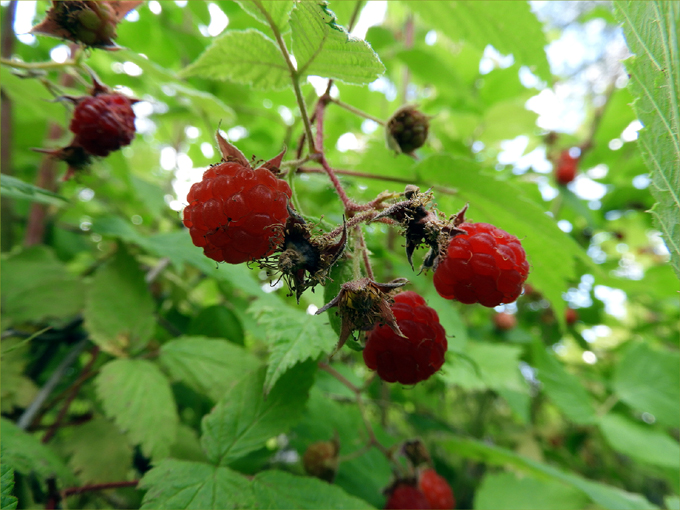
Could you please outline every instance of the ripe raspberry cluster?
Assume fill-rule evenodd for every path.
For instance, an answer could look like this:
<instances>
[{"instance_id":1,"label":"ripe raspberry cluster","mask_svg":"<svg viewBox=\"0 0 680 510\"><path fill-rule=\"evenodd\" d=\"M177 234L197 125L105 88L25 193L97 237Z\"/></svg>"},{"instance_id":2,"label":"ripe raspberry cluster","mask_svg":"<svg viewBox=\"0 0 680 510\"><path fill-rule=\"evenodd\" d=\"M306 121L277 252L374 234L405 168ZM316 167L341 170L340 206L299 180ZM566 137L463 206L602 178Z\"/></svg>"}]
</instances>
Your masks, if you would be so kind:
<instances>
[{"instance_id":1,"label":"ripe raspberry cluster","mask_svg":"<svg viewBox=\"0 0 680 510\"><path fill-rule=\"evenodd\" d=\"M463 223L458 227L468 233L457 235L451 239L445 256L439 263L434 275L434 285L439 294L446 299L454 299L466 304L480 303L488 308L515 301L522 292L522 286L529 274L529 265L526 259L526 254L518 238L487 223Z\"/></svg>"},{"instance_id":2,"label":"ripe raspberry cluster","mask_svg":"<svg viewBox=\"0 0 680 510\"><path fill-rule=\"evenodd\" d=\"M378 372L380 378L388 382L398 382L402 384L413 384L427 379L440 369L444 361L444 355L448 346L444 329L439 322L439 318L435 310L428 306L423 298L413 291L407 291L396 295L391 308L399 328L404 336L400 336L391 328L384 324L379 324L369 332L363 355L367 367Z\"/></svg>"},{"instance_id":3,"label":"ripe raspberry cluster","mask_svg":"<svg viewBox=\"0 0 680 510\"><path fill-rule=\"evenodd\" d=\"M69 128L75 135L72 146L81 147L90 155L105 157L111 152L130 144L135 134L135 114L131 106L134 101L119 93L106 93L80 99L77 103Z\"/></svg>"},{"instance_id":4,"label":"ripe raspberry cluster","mask_svg":"<svg viewBox=\"0 0 680 510\"><path fill-rule=\"evenodd\" d=\"M254 169L238 162L225 162L207 169L202 180L192 186L187 197L189 204L184 210L184 225L189 228L193 244L204 249L204 254L215 261L235 264L255 260L271 255L282 240L281 229L288 216L287 205L292 193L288 183L276 178L270 170L263 168Z\"/></svg>"},{"instance_id":5,"label":"ripe raspberry cluster","mask_svg":"<svg viewBox=\"0 0 680 510\"><path fill-rule=\"evenodd\" d=\"M425 510L430 508L428 500L421 490L420 490L415 486L406 482L403 482L396 485L392 490L385 505L384 509L398 510L411 509L416 510L423 509Z\"/></svg>"}]
</instances>

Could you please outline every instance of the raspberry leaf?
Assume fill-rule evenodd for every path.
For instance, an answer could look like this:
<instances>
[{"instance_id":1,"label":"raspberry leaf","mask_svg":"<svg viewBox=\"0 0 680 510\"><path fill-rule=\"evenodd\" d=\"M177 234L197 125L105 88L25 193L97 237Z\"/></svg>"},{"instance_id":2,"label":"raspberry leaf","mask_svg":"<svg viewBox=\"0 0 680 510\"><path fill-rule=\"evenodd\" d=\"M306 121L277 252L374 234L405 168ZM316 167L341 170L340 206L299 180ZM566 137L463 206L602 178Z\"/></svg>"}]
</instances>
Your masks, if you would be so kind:
<instances>
[{"instance_id":1,"label":"raspberry leaf","mask_svg":"<svg viewBox=\"0 0 680 510\"><path fill-rule=\"evenodd\" d=\"M265 397L263 390L265 371L260 370L245 377L224 394L211 413L205 416L202 421L203 434L201 440L201 444L210 461L221 466L226 466L249 453L262 447L268 439L286 431L300 419L306 403L309 389L313 382L316 365L309 362L299 365L285 374L269 394Z\"/></svg>"},{"instance_id":2,"label":"raspberry leaf","mask_svg":"<svg viewBox=\"0 0 680 510\"><path fill-rule=\"evenodd\" d=\"M59 261L52 250L44 246L36 246L24 250L3 260L0 280L2 288L3 307L3 317L11 317L13 322L40 321L49 318L60 318L74 316L81 310L85 295L85 288L82 282L68 271L64 264Z\"/></svg>"},{"instance_id":3,"label":"raspberry leaf","mask_svg":"<svg viewBox=\"0 0 680 510\"><path fill-rule=\"evenodd\" d=\"M312 477L300 477L283 471L273 470L268 470L257 474L253 480L252 486L258 506L255 508L268 509L293 508L304 509L366 509L373 508L365 501L347 494L340 488Z\"/></svg>"},{"instance_id":4,"label":"raspberry leaf","mask_svg":"<svg viewBox=\"0 0 680 510\"><path fill-rule=\"evenodd\" d=\"M293 41L293 52L297 61L298 73L302 78L310 74L354 84L364 84L372 82L385 72L385 67L367 42L350 36L343 27L339 26L334 13L328 9L326 2L298 2L291 15L291 21Z\"/></svg>"},{"instance_id":5,"label":"raspberry leaf","mask_svg":"<svg viewBox=\"0 0 680 510\"><path fill-rule=\"evenodd\" d=\"M121 430L126 431L130 442L135 445L139 444L144 454L155 460L168 456L170 447L175 441L177 433L178 415L169 381L154 363L141 359L116 359L103 366L95 381L96 391L106 415L114 420L116 424Z\"/></svg>"},{"instance_id":6,"label":"raspberry leaf","mask_svg":"<svg viewBox=\"0 0 680 510\"><path fill-rule=\"evenodd\" d=\"M180 337L162 345L159 359L160 363L169 373L173 379L181 381L197 391L208 396L216 402L238 381L257 369L260 365L259 361L251 354L243 348L221 339L211 339L203 337Z\"/></svg>"},{"instance_id":7,"label":"raspberry leaf","mask_svg":"<svg viewBox=\"0 0 680 510\"><path fill-rule=\"evenodd\" d=\"M489 43L502 54L513 54L515 62L528 66L540 78L548 82L553 80L544 48L547 43L541 24L532 12L528 2L513 2L479 1L472 1L431 3L418 1L407 1L408 6L426 22L443 34L455 41L463 41L483 51ZM513 27L521 27L520 31Z\"/></svg>"},{"instance_id":8,"label":"raspberry leaf","mask_svg":"<svg viewBox=\"0 0 680 510\"><path fill-rule=\"evenodd\" d=\"M1 492L0 509L5 510L13 510L17 507L18 501L16 497L12 495L14 484L14 472L12 468L3 461L0 464L0 480Z\"/></svg>"},{"instance_id":9,"label":"raspberry leaf","mask_svg":"<svg viewBox=\"0 0 680 510\"><path fill-rule=\"evenodd\" d=\"M68 203L67 199L62 196L47 190L28 183L9 175L5 175L0 182L0 192L3 197L13 198L23 200L27 200L48 205L53 205L59 207L65 207Z\"/></svg>"},{"instance_id":10,"label":"raspberry leaf","mask_svg":"<svg viewBox=\"0 0 680 510\"><path fill-rule=\"evenodd\" d=\"M664 241L671 255L671 263L677 277L680 278L680 112L680 55L678 51L678 41L677 28L680 23L680 6L675 2L652 1L648 2L629 2L617 1L615 13L623 28L629 48L636 55L626 60L626 67L631 77L628 87L635 98L633 106L640 120L645 127L639 131L639 145L646 164L651 174L652 184L649 189L657 202L651 211L657 226L662 232Z\"/></svg>"},{"instance_id":11,"label":"raspberry leaf","mask_svg":"<svg viewBox=\"0 0 680 510\"><path fill-rule=\"evenodd\" d=\"M246 12L265 25L270 26L270 20L279 30L284 31L288 26L288 21L294 2L289 0L237 0L237 4Z\"/></svg>"},{"instance_id":12,"label":"raspberry leaf","mask_svg":"<svg viewBox=\"0 0 680 510\"><path fill-rule=\"evenodd\" d=\"M323 354L329 354L333 349L335 342L335 336L328 324L314 316L283 305L262 300L256 300L248 310L268 332L266 340L270 347L270 353L264 387L265 393L269 393L281 376L300 362L310 359L315 360Z\"/></svg>"},{"instance_id":13,"label":"raspberry leaf","mask_svg":"<svg viewBox=\"0 0 680 510\"><path fill-rule=\"evenodd\" d=\"M594 422L596 417L594 408L588 393L576 376L566 371L564 367L551 353L547 352L542 344L535 343L533 355L534 364L538 371L538 378L542 385L543 391L564 414L575 423L582 424L590 424Z\"/></svg>"},{"instance_id":14,"label":"raspberry leaf","mask_svg":"<svg viewBox=\"0 0 680 510\"><path fill-rule=\"evenodd\" d=\"M172 459L165 459L144 475L138 487L147 491L142 502L141 509L223 509L228 501L230 508L256 508L252 489L249 480L242 475L225 467L220 467L198 462L194 462Z\"/></svg>"},{"instance_id":15,"label":"raspberry leaf","mask_svg":"<svg viewBox=\"0 0 680 510\"><path fill-rule=\"evenodd\" d=\"M278 90L288 87L290 82L289 71L279 49L274 42L262 33L253 29L241 31L230 31L219 37L200 55L196 61L181 71L179 76L184 77L198 76L204 78L247 84L259 90Z\"/></svg>"},{"instance_id":16,"label":"raspberry leaf","mask_svg":"<svg viewBox=\"0 0 680 510\"><path fill-rule=\"evenodd\" d=\"M125 479L129 470L132 468L133 450L126 440L124 436L113 423L100 417L78 426L78 433L70 436L64 440L63 450L70 455L69 466L78 476L79 480L83 483L96 483L113 482Z\"/></svg>"},{"instance_id":17,"label":"raspberry leaf","mask_svg":"<svg viewBox=\"0 0 680 510\"><path fill-rule=\"evenodd\" d=\"M84 312L84 319L93 341L105 351L118 356L123 356L127 351L137 352L143 348L151 337L155 323L154 316L154 303L144 279L145 277L134 258L121 248L114 260L99 269L89 284Z\"/></svg>"},{"instance_id":18,"label":"raspberry leaf","mask_svg":"<svg viewBox=\"0 0 680 510\"><path fill-rule=\"evenodd\" d=\"M645 343L637 343L628 348L622 358L616 366L613 378L613 384L614 390L621 400L638 411L651 413L658 422L669 427L680 427L680 416L678 412L678 402L680 398L680 375L678 371L680 356L677 352L666 349L652 349ZM654 377L649 376L654 373Z\"/></svg>"},{"instance_id":19,"label":"raspberry leaf","mask_svg":"<svg viewBox=\"0 0 680 510\"><path fill-rule=\"evenodd\" d=\"M77 482L76 478L50 446L42 444L38 438L24 431L8 419L2 417L0 421L0 433L2 437L2 465L10 467L15 471L25 475L34 474L42 482L51 477L56 477L64 483L73 484Z\"/></svg>"}]
</instances>

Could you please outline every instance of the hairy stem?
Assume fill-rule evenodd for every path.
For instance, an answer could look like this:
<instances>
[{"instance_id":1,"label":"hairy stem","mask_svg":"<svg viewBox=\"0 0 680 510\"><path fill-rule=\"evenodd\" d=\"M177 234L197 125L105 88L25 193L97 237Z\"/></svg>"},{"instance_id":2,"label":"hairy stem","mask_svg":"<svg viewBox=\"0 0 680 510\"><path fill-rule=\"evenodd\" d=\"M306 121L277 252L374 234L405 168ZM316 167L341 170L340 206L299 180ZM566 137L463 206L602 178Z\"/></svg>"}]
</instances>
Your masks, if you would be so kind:
<instances>
[{"instance_id":1,"label":"hairy stem","mask_svg":"<svg viewBox=\"0 0 680 510\"><path fill-rule=\"evenodd\" d=\"M255 4L265 17L275 37L277 43L287 65L298 105L303 122L310 152L313 153L317 152L314 142L312 131L311 122L308 115L305 102L299 82L300 76L293 63L284 40L276 24L266 9L261 4L259 0L254 0Z\"/></svg>"},{"instance_id":2,"label":"hairy stem","mask_svg":"<svg viewBox=\"0 0 680 510\"><path fill-rule=\"evenodd\" d=\"M382 126L386 125L385 121L371 115L356 108L349 104L343 102L337 99L330 98L330 102L331 102L359 116L373 121L377 123Z\"/></svg>"},{"instance_id":3,"label":"hairy stem","mask_svg":"<svg viewBox=\"0 0 680 510\"><path fill-rule=\"evenodd\" d=\"M61 493L63 498L73 495L89 492L110 489L132 487L136 487L140 480L132 480L130 481L125 481L105 483L88 485L80 487L72 487L64 489Z\"/></svg>"},{"instance_id":4,"label":"hairy stem","mask_svg":"<svg viewBox=\"0 0 680 510\"><path fill-rule=\"evenodd\" d=\"M366 272L366 276L372 280L375 280L374 275L368 254L368 250L365 241L362 229L358 224L355 228L357 243L358 246L361 251Z\"/></svg>"}]
</instances>

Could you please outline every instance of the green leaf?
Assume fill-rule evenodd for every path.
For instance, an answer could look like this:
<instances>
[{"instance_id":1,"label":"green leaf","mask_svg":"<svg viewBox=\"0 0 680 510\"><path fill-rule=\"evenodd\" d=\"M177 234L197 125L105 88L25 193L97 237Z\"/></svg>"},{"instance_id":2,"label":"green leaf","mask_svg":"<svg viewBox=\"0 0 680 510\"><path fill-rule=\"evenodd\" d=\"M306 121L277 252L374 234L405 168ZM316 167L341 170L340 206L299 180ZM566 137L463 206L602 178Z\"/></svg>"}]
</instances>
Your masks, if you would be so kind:
<instances>
[{"instance_id":1,"label":"green leaf","mask_svg":"<svg viewBox=\"0 0 680 510\"><path fill-rule=\"evenodd\" d=\"M608 414L600 419L599 426L607 441L614 449L639 461L659 466L680 469L680 445L669 436L655 429L648 425L638 424L620 415L614 414Z\"/></svg>"},{"instance_id":2,"label":"green leaf","mask_svg":"<svg viewBox=\"0 0 680 510\"><path fill-rule=\"evenodd\" d=\"M463 41L481 50L490 44L502 54L513 54L516 63L528 66L532 72L545 81L551 82L551 74L544 47L547 43L541 24L531 10L528 2L467 0L463 1L435 2L411 1L406 4L428 24L453 41Z\"/></svg>"},{"instance_id":3,"label":"green leaf","mask_svg":"<svg viewBox=\"0 0 680 510\"><path fill-rule=\"evenodd\" d=\"M587 506L587 498L581 491L559 482L542 480L529 477L519 478L511 473L489 473L484 478L475 495L474 508L479 510L578 510Z\"/></svg>"},{"instance_id":4,"label":"green leaf","mask_svg":"<svg viewBox=\"0 0 680 510\"><path fill-rule=\"evenodd\" d=\"M135 259L121 247L113 260L97 270L95 275L89 284L87 299L84 312L85 323L93 341L105 351L121 357L128 351L137 352L144 347L152 335L155 321L154 316L154 303L145 281L145 276Z\"/></svg>"},{"instance_id":5,"label":"green leaf","mask_svg":"<svg viewBox=\"0 0 680 510\"><path fill-rule=\"evenodd\" d=\"M140 445L144 454L156 460L167 456L177 434L178 415L169 382L159 369L152 362L145 360L118 359L109 362L102 367L95 381L98 398L102 401L106 415L112 418L120 429L127 434L131 444Z\"/></svg>"},{"instance_id":6,"label":"green leaf","mask_svg":"<svg viewBox=\"0 0 680 510\"><path fill-rule=\"evenodd\" d=\"M636 343L626 351L622 360L616 365L613 378L613 388L622 401L639 411L651 413L658 422L667 426L676 427L680 426L680 411L677 406L680 399L680 356L677 352L666 350L652 350L646 343Z\"/></svg>"},{"instance_id":7,"label":"green leaf","mask_svg":"<svg viewBox=\"0 0 680 510\"><path fill-rule=\"evenodd\" d=\"M511 466L540 480L551 480L565 483L579 490L588 496L593 502L602 507L613 510L645 510L658 508L641 495L629 492L600 483L591 481L515 453L506 449L480 441L455 436L446 434L437 437L437 444L452 455L478 460L489 464L501 466Z\"/></svg>"},{"instance_id":8,"label":"green leaf","mask_svg":"<svg viewBox=\"0 0 680 510\"><path fill-rule=\"evenodd\" d=\"M624 1L614 1L615 13L623 28L627 43L634 56L626 60L626 67L630 76L629 87L635 99L633 107L644 127L639 132L638 144L652 179L651 192L657 202L652 210L656 225L662 233L664 241L671 255L671 260L676 276L680 278L680 60L678 32L680 21L680 7L677 3L654 0L646 2Z\"/></svg>"},{"instance_id":9,"label":"green leaf","mask_svg":"<svg viewBox=\"0 0 680 510\"><path fill-rule=\"evenodd\" d=\"M466 344L464 354L469 357L476 366L478 371L468 362L456 357L456 353L447 354L447 361L441 373L441 377L449 384L458 385L465 389L475 390L488 388L496 390L507 389L527 393L528 389L519 369L519 358L522 353L522 348L510 345L500 345L483 342L470 342Z\"/></svg>"},{"instance_id":10,"label":"green leaf","mask_svg":"<svg viewBox=\"0 0 680 510\"><path fill-rule=\"evenodd\" d=\"M187 331L188 334L194 336L203 336L211 338L223 338L234 344L244 346L244 332L242 324L238 317L233 311L226 307L221 305L215 305L203 309L194 317Z\"/></svg>"},{"instance_id":11,"label":"green leaf","mask_svg":"<svg viewBox=\"0 0 680 510\"><path fill-rule=\"evenodd\" d=\"M542 344L536 343L533 348L534 364L538 371L537 376L542 385L542 389L554 404L572 421L579 424L589 424L595 422L595 412L589 394L576 376L567 372L563 365L552 354L548 353Z\"/></svg>"},{"instance_id":12,"label":"green leaf","mask_svg":"<svg viewBox=\"0 0 680 510\"><path fill-rule=\"evenodd\" d=\"M3 260L0 278L2 289L2 315L15 322L38 321L48 318L61 318L73 316L81 311L84 300L84 286L78 278L68 272L66 268L55 256L52 250L44 246L36 246L24 250Z\"/></svg>"},{"instance_id":13,"label":"green leaf","mask_svg":"<svg viewBox=\"0 0 680 510\"><path fill-rule=\"evenodd\" d=\"M39 390L34 381L24 375L25 368L29 361L30 347L25 341L14 338L7 338L2 340L3 351L0 363L0 394L3 413L9 413L16 408L26 409L34 399Z\"/></svg>"},{"instance_id":14,"label":"green leaf","mask_svg":"<svg viewBox=\"0 0 680 510\"><path fill-rule=\"evenodd\" d=\"M252 482L253 491L256 502L255 508L262 509L279 509L283 508L308 509L366 509L373 508L363 500L349 495L340 488L313 477L302 477L276 470L269 470L257 474Z\"/></svg>"},{"instance_id":15,"label":"green leaf","mask_svg":"<svg viewBox=\"0 0 680 510\"><path fill-rule=\"evenodd\" d=\"M2 437L2 459L3 463L16 471L25 475L33 473L42 481L55 476L66 484L76 484L77 480L64 463L50 447L41 443L39 439L18 428L14 423L3 417L0 421L0 433Z\"/></svg>"},{"instance_id":16,"label":"green leaf","mask_svg":"<svg viewBox=\"0 0 680 510\"><path fill-rule=\"evenodd\" d=\"M297 3L291 15L291 22L293 42L293 53L296 59L298 74L302 77L313 75L335 79L346 83L365 84L372 82L385 72L385 68L379 58L367 42L350 36L343 27L339 26L334 13L328 9L326 2L306 1Z\"/></svg>"},{"instance_id":17,"label":"green leaf","mask_svg":"<svg viewBox=\"0 0 680 510\"><path fill-rule=\"evenodd\" d=\"M183 77L195 76L217 80L232 81L236 83L251 85L254 89L265 90L274 90L286 88L290 83L290 77L289 70L279 49L273 41L257 30L250 29L243 31L230 31L219 37L201 54L197 60L186 68L179 74Z\"/></svg>"},{"instance_id":18,"label":"green leaf","mask_svg":"<svg viewBox=\"0 0 680 510\"><path fill-rule=\"evenodd\" d=\"M2 174L0 181L0 194L4 197L22 200L27 200L44 204L62 207L68 204L68 200L62 196L47 190L22 181L10 175Z\"/></svg>"},{"instance_id":19,"label":"green leaf","mask_svg":"<svg viewBox=\"0 0 680 510\"><path fill-rule=\"evenodd\" d=\"M114 424L102 418L97 418L79 426L65 439L64 450L71 455L69 466L83 484L111 482L118 481L126 478L128 472L132 467L133 450L127 443L124 436Z\"/></svg>"},{"instance_id":20,"label":"green leaf","mask_svg":"<svg viewBox=\"0 0 680 510\"><path fill-rule=\"evenodd\" d=\"M212 400L217 401L234 385L259 367L260 363L254 356L244 349L224 340L201 337L180 337L162 345L159 359L160 363L170 374L173 379L182 381L199 392L208 395Z\"/></svg>"},{"instance_id":21,"label":"green leaf","mask_svg":"<svg viewBox=\"0 0 680 510\"><path fill-rule=\"evenodd\" d=\"M245 477L225 467L213 466L205 463L165 459L144 475L139 484L139 488L147 490L142 502L141 509L167 510L186 509L221 509L256 508L250 481Z\"/></svg>"},{"instance_id":22,"label":"green leaf","mask_svg":"<svg viewBox=\"0 0 680 510\"><path fill-rule=\"evenodd\" d=\"M264 387L266 395L284 373L300 362L310 359L315 360L321 355L330 353L337 342L337 336L324 318L293 309L282 304L274 303L267 303L262 300L257 300L249 307L249 312L258 319L258 323L267 329L267 341L270 345L270 354Z\"/></svg>"},{"instance_id":23,"label":"green leaf","mask_svg":"<svg viewBox=\"0 0 680 510\"><path fill-rule=\"evenodd\" d=\"M279 30L284 31L287 27L290 13L293 7L293 2L289 0L236 0L241 8L257 20L270 27L270 19ZM261 11L266 11L266 14Z\"/></svg>"},{"instance_id":24,"label":"green leaf","mask_svg":"<svg viewBox=\"0 0 680 510\"><path fill-rule=\"evenodd\" d=\"M16 509L18 502L17 498L12 495L14 484L14 471L9 465L4 462L4 445L0 454L0 510L12 510Z\"/></svg>"},{"instance_id":25,"label":"green leaf","mask_svg":"<svg viewBox=\"0 0 680 510\"><path fill-rule=\"evenodd\" d=\"M455 184L458 191L454 204L459 208L469 203L470 207L465 215L469 220L477 222L488 222L518 237L527 254L527 259L531 267L529 281L550 301L558 320L564 325L564 311L566 306L562 296L563 289L569 288L570 283L576 276L576 259L583 261L588 267L592 267L592 261L570 236L561 231L554 220L544 213L543 208L536 204L516 186L499 180L494 176L481 173L476 162L463 158L456 158L449 155L441 154L428 157L415 167L421 179L430 182L450 185L450 174L455 171ZM446 214L453 214L457 210L448 210Z\"/></svg>"},{"instance_id":26,"label":"green leaf","mask_svg":"<svg viewBox=\"0 0 680 510\"><path fill-rule=\"evenodd\" d=\"M228 391L209 414L204 417L202 423L203 434L201 440L203 448L211 462L224 466L263 446L268 439L284 432L300 418L307 400L309 388L313 382L314 362L299 365L285 374L265 399L263 393L264 369L245 377Z\"/></svg>"},{"instance_id":27,"label":"green leaf","mask_svg":"<svg viewBox=\"0 0 680 510\"><path fill-rule=\"evenodd\" d=\"M117 58L120 62L131 61L142 69L148 85L156 85L154 92L157 96L165 95L164 90L174 90L184 101L188 101L193 108L192 112L200 112L212 120L230 123L235 120L235 113L231 107L209 92L197 89L185 82L177 79L176 75L137 53L127 50L112 52L112 58Z\"/></svg>"}]
</instances>

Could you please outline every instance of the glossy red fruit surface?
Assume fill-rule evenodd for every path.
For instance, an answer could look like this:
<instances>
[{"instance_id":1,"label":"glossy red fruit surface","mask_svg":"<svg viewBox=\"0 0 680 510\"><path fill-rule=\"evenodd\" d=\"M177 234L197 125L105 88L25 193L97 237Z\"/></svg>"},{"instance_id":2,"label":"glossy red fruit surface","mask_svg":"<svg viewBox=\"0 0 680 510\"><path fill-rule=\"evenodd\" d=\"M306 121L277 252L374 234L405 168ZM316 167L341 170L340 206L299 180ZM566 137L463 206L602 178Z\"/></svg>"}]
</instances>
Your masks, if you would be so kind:
<instances>
[{"instance_id":1,"label":"glossy red fruit surface","mask_svg":"<svg viewBox=\"0 0 680 510\"><path fill-rule=\"evenodd\" d=\"M411 485L405 483L401 483L396 485L389 495L388 500L384 508L394 510L405 510L409 509L413 510L426 509L430 509L430 504L424 494L417 488Z\"/></svg>"},{"instance_id":2,"label":"glossy red fruit surface","mask_svg":"<svg viewBox=\"0 0 680 510\"><path fill-rule=\"evenodd\" d=\"M204 174L202 180L192 186L187 197L189 204L184 210L184 225L189 228L193 244L204 249L204 254L215 261L235 264L255 260L272 254L282 239L282 226L289 215L286 206L291 196L291 189L285 181L276 178L272 172L264 168L254 169L235 162L226 162L211 167Z\"/></svg>"},{"instance_id":3,"label":"glossy red fruit surface","mask_svg":"<svg viewBox=\"0 0 680 510\"><path fill-rule=\"evenodd\" d=\"M70 125L70 130L76 135L72 145L82 147L88 154L104 157L113 151L130 144L135 134L135 115L131 106L132 102L127 96L115 94L101 94L80 100L75 109Z\"/></svg>"},{"instance_id":4,"label":"glossy red fruit surface","mask_svg":"<svg viewBox=\"0 0 680 510\"><path fill-rule=\"evenodd\" d=\"M432 469L426 469L421 474L419 478L419 488L428 500L429 506L428 508L438 510L451 510L455 508L455 499L451 488L447 481Z\"/></svg>"},{"instance_id":5,"label":"glossy red fruit surface","mask_svg":"<svg viewBox=\"0 0 680 510\"><path fill-rule=\"evenodd\" d=\"M568 150L565 150L561 152L555 173L556 182L561 185L565 185L574 180L576 176L578 168L579 158L575 158L571 156Z\"/></svg>"},{"instance_id":6,"label":"glossy red fruit surface","mask_svg":"<svg viewBox=\"0 0 680 510\"><path fill-rule=\"evenodd\" d=\"M486 223L463 223L458 227L468 232L451 238L446 255L439 263L435 272L433 281L438 294L447 299L454 299L466 304L480 303L488 308L515 301L522 291L522 287L529 273L529 265L526 259L526 253L517 237Z\"/></svg>"},{"instance_id":7,"label":"glossy red fruit surface","mask_svg":"<svg viewBox=\"0 0 680 510\"><path fill-rule=\"evenodd\" d=\"M380 324L370 331L363 354L364 360L368 368L377 371L380 378L387 382L398 382L402 384L413 384L427 379L441 368L448 345L444 329L440 324L436 311L427 305L422 297L413 291L407 291L396 295L391 308L399 328L406 338L398 336L390 327Z\"/></svg>"}]
</instances>

